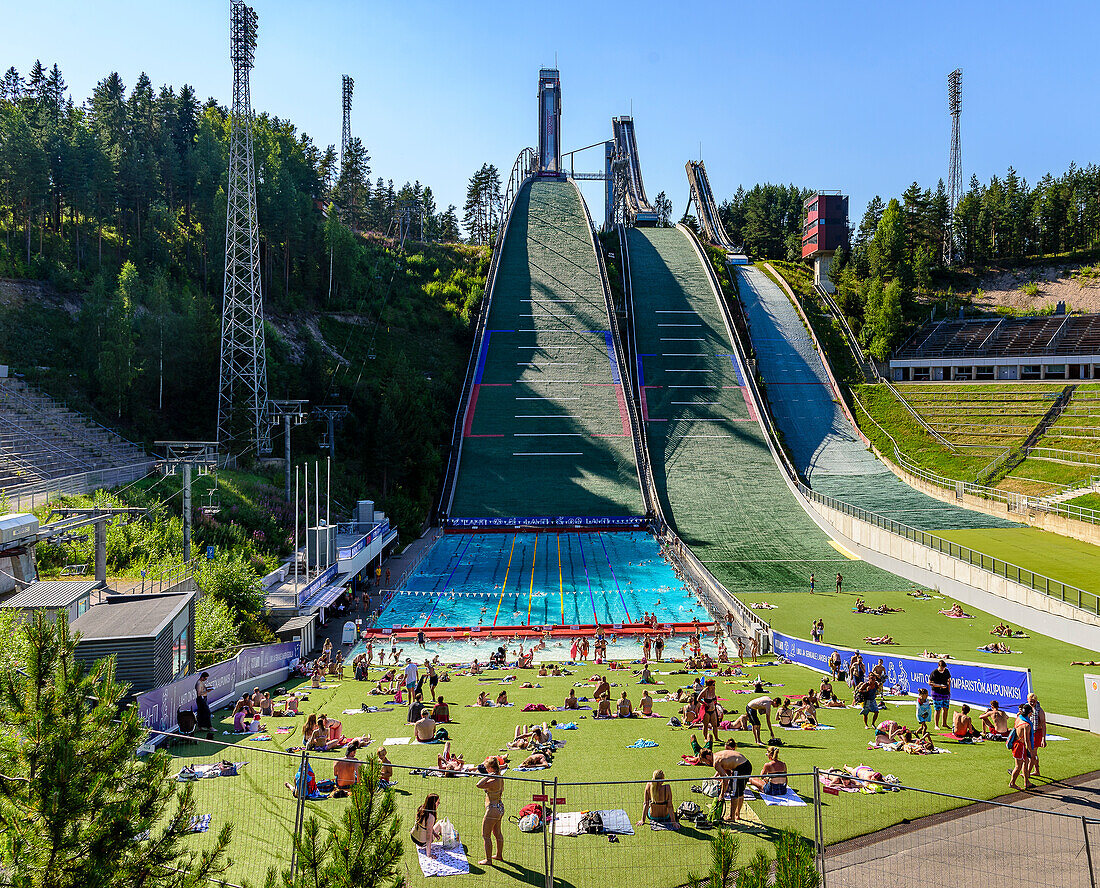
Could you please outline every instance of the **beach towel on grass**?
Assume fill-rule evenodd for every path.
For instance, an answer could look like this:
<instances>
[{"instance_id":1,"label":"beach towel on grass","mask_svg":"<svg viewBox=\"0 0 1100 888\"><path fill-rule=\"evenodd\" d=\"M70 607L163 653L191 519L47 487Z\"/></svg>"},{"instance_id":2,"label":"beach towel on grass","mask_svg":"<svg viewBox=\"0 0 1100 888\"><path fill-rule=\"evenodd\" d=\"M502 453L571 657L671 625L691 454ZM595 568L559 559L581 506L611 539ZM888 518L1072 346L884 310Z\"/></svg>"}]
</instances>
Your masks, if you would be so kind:
<instances>
[{"instance_id":1,"label":"beach towel on grass","mask_svg":"<svg viewBox=\"0 0 1100 888\"><path fill-rule=\"evenodd\" d=\"M418 849L417 855L421 870L425 877L458 875L469 874L470 870L467 856L462 846L452 849L445 849L437 844L433 846L433 857L428 857L424 849Z\"/></svg>"},{"instance_id":2,"label":"beach towel on grass","mask_svg":"<svg viewBox=\"0 0 1100 888\"><path fill-rule=\"evenodd\" d=\"M1048 742L1055 741L1053 742L1063 741L1067 741L1070 739L1068 738L1057 735L1047 734L1045 738Z\"/></svg>"},{"instance_id":3,"label":"beach towel on grass","mask_svg":"<svg viewBox=\"0 0 1100 888\"><path fill-rule=\"evenodd\" d=\"M652 748L660 746L656 741L640 738L633 743L626 746L626 748Z\"/></svg>"},{"instance_id":4,"label":"beach towel on grass","mask_svg":"<svg viewBox=\"0 0 1100 888\"><path fill-rule=\"evenodd\" d=\"M568 723L563 723L556 726L555 730L574 730L578 729L578 725L574 722L566 722Z\"/></svg>"},{"instance_id":5,"label":"beach towel on grass","mask_svg":"<svg viewBox=\"0 0 1100 888\"><path fill-rule=\"evenodd\" d=\"M745 795L746 802L758 798L768 806L806 806L807 802L802 799L790 786L787 786L785 795L779 796L770 795L762 792L756 793L746 788Z\"/></svg>"},{"instance_id":6,"label":"beach towel on grass","mask_svg":"<svg viewBox=\"0 0 1100 888\"><path fill-rule=\"evenodd\" d=\"M835 726L829 725L824 725L818 724L811 729L816 730L830 730L835 729ZM783 730L796 731L810 730L808 728L791 726L783 726Z\"/></svg>"},{"instance_id":7,"label":"beach towel on grass","mask_svg":"<svg viewBox=\"0 0 1100 888\"><path fill-rule=\"evenodd\" d=\"M652 831L675 831L679 829L679 826L670 821L666 822L662 822L650 821Z\"/></svg>"},{"instance_id":8,"label":"beach towel on grass","mask_svg":"<svg viewBox=\"0 0 1100 888\"><path fill-rule=\"evenodd\" d=\"M411 738L407 736L403 737L389 738L385 740L383 745L387 746L400 745L405 745L410 744Z\"/></svg>"},{"instance_id":9,"label":"beach towel on grass","mask_svg":"<svg viewBox=\"0 0 1100 888\"><path fill-rule=\"evenodd\" d=\"M634 835L634 830L629 816L624 809L613 809L605 810L601 809L597 812L602 820L605 834ZM569 836L576 836L580 834L580 821L584 812L577 812L559 813L552 821L553 830L556 835Z\"/></svg>"},{"instance_id":10,"label":"beach towel on grass","mask_svg":"<svg viewBox=\"0 0 1100 888\"><path fill-rule=\"evenodd\" d=\"M293 727L289 726L283 727L276 727L276 734L288 734L293 732Z\"/></svg>"},{"instance_id":11,"label":"beach towel on grass","mask_svg":"<svg viewBox=\"0 0 1100 888\"><path fill-rule=\"evenodd\" d=\"M188 826L184 831L186 833L200 833L208 830L211 823L211 814L196 815L192 817Z\"/></svg>"},{"instance_id":12,"label":"beach towel on grass","mask_svg":"<svg viewBox=\"0 0 1100 888\"><path fill-rule=\"evenodd\" d=\"M382 711L391 711L392 707L385 709L373 706L372 706L365 708L346 709L341 712L345 715L355 714L374 713Z\"/></svg>"}]
</instances>

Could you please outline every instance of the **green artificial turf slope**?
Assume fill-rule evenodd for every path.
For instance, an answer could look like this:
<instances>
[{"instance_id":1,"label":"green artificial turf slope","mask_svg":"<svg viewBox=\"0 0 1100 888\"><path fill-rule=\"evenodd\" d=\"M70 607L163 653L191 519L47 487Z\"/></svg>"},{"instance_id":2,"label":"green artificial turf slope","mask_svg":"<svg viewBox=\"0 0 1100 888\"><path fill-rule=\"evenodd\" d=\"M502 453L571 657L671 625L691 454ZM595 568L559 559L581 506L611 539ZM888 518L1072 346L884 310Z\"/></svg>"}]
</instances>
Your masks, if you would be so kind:
<instances>
[{"instance_id":1,"label":"green artificial turf slope","mask_svg":"<svg viewBox=\"0 0 1100 888\"><path fill-rule=\"evenodd\" d=\"M586 679L597 670L589 664L570 678L539 678L530 671L518 674L544 687L526 690L507 685L514 708L466 709L482 688L496 696L504 672L492 673L485 682L465 675L438 687L450 702L455 723L448 726L455 751L473 763L503 748L519 722L576 719L580 729L555 733L567 742L548 771L512 775L536 782L508 781L504 796L507 815L513 815L543 789L540 781L558 779L562 810L625 808L635 823L640 817L643 785L623 783L648 779L657 767L670 778L688 780L674 785L674 801L708 802L689 788L714 774L710 768L677 766L681 754L689 751L690 731L666 726L673 704L657 704L662 719L594 721L589 713L523 713L522 706L531 702L559 705L574 680ZM274 740L223 749L207 743L173 747L181 765L189 761L248 760L239 777L199 781L194 786L198 812L213 815L211 831L188 839L195 848L206 846L225 822L234 824L230 881L259 881L270 865L285 866L296 805L283 783L291 780L298 760L271 753L298 744L306 713L322 711L343 719L346 734L371 733L375 740L408 735L404 706L376 714L340 715L343 709L382 701L365 695L366 685L345 679L336 689L313 692L298 718L267 720ZM913 786L980 798L994 797L1007 791L1009 756L1002 743L962 746L943 741L953 754L921 757L865 748L869 737L856 710L823 711L822 722L836 726L832 731L777 732L786 743L782 754L791 773L822 767L866 763ZM685 884L688 874L706 869L708 833L689 828L673 834L635 827L636 833L612 845L603 837L557 837L555 845L555 874L563 885L629 888ZM470 778L424 778L399 772L396 793L405 838L416 807L430 791L441 795L441 813L455 823L470 856L472 879L493 885L542 884L543 835L520 833L514 824L505 823L505 864L490 872L478 866L484 797ZM887 794L824 796L823 817L826 839L833 842L919 816L955 807L959 801L914 791ZM813 808L769 807L757 802L746 805L752 822L739 826L745 856L786 826L813 836ZM1100 737L1056 728L1069 742L1052 743L1041 753L1045 776L1055 779L1090 771L1100 756ZM775 694L803 693L820 682L817 674L798 666L761 666L747 670L779 685ZM390 759L397 765L433 766L440 746L390 746ZM719 678L718 690L726 706L743 711L749 685ZM346 800L307 802L305 813L329 823L345 809ZM411 885L426 885L407 839L403 858ZM607 672L637 703L641 690L630 672ZM736 733L757 773L764 760L764 749L752 747L750 733ZM909 724L914 721L912 706L898 705L882 715ZM812 798L812 780L794 777L790 783L806 798ZM689 682L690 676L660 675L666 689ZM660 743L652 749L626 748L640 737ZM317 778L331 777L331 766L315 758ZM277 724L295 728L291 735L274 734ZM228 726L228 710L221 710L214 719ZM602 781L590 786L566 785L585 781Z\"/></svg>"},{"instance_id":2,"label":"green artificial turf slope","mask_svg":"<svg viewBox=\"0 0 1100 888\"><path fill-rule=\"evenodd\" d=\"M1093 593L1100 594L1100 547L1084 542L1034 528L999 528L939 531L939 535L988 555L1017 565Z\"/></svg>"}]
</instances>

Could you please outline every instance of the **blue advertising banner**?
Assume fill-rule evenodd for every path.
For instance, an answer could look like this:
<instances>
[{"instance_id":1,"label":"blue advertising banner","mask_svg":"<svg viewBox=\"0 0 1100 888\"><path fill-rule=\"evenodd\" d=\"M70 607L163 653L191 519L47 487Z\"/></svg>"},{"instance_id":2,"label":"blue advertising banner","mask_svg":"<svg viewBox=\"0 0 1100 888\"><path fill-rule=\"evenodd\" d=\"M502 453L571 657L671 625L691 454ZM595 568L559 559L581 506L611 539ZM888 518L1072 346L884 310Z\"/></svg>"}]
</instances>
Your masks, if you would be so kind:
<instances>
[{"instance_id":1,"label":"blue advertising banner","mask_svg":"<svg viewBox=\"0 0 1100 888\"><path fill-rule=\"evenodd\" d=\"M1014 711L1024 702L1031 691L1030 672L1023 668L949 660L947 664L952 680L952 701L984 707L992 700L996 699L1004 710ZM889 654L878 649L861 652L868 672L881 656L887 671L886 689L899 694L916 695L920 688L929 687L928 675L937 666L934 660ZM829 673L828 659L833 651L839 652L846 671L854 650L800 639L773 630L773 649L779 654L796 663L824 673Z\"/></svg>"},{"instance_id":2,"label":"blue advertising banner","mask_svg":"<svg viewBox=\"0 0 1100 888\"><path fill-rule=\"evenodd\" d=\"M300 656L300 642L288 642L243 649L235 658L215 664L200 672L207 671L208 703L212 711L234 699L237 685L291 666ZM197 674L189 674L167 684L138 695L136 701L143 721L151 729L168 732L176 730L178 709L195 709Z\"/></svg>"},{"instance_id":3,"label":"blue advertising banner","mask_svg":"<svg viewBox=\"0 0 1100 888\"><path fill-rule=\"evenodd\" d=\"M647 519L640 517L602 517L580 516L551 516L547 517L518 517L449 518L448 525L456 527L486 528L493 527L613 527L636 528L644 526Z\"/></svg>"}]
</instances>

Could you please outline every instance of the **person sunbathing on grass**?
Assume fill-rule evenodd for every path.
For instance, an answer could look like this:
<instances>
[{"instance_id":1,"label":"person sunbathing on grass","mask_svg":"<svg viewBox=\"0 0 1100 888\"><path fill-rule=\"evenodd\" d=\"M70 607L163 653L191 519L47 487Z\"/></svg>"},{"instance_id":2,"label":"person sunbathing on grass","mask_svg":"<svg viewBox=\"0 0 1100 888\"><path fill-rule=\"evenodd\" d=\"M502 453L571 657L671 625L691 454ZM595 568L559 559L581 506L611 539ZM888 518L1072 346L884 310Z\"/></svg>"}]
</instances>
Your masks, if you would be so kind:
<instances>
[{"instance_id":1,"label":"person sunbathing on grass","mask_svg":"<svg viewBox=\"0 0 1100 888\"><path fill-rule=\"evenodd\" d=\"M892 607L883 602L879 607L874 609L874 613L882 615L884 614L904 612L904 609Z\"/></svg>"},{"instance_id":2,"label":"person sunbathing on grass","mask_svg":"<svg viewBox=\"0 0 1100 888\"><path fill-rule=\"evenodd\" d=\"M524 759L518 768L550 768L551 762L545 754L541 753L534 753Z\"/></svg>"},{"instance_id":3,"label":"person sunbathing on grass","mask_svg":"<svg viewBox=\"0 0 1100 888\"><path fill-rule=\"evenodd\" d=\"M597 709L593 717L596 718L611 718L612 714L611 705L609 696L606 695L599 698Z\"/></svg>"},{"instance_id":4,"label":"person sunbathing on grass","mask_svg":"<svg viewBox=\"0 0 1100 888\"><path fill-rule=\"evenodd\" d=\"M1010 637L1012 633L1010 627L1006 624L1002 622L993 628L989 633L1001 637Z\"/></svg>"},{"instance_id":5,"label":"person sunbathing on grass","mask_svg":"<svg viewBox=\"0 0 1100 888\"><path fill-rule=\"evenodd\" d=\"M1100 666L1100 661L1071 661L1070 665L1095 666Z\"/></svg>"},{"instance_id":6,"label":"person sunbathing on grass","mask_svg":"<svg viewBox=\"0 0 1100 888\"><path fill-rule=\"evenodd\" d=\"M964 703L961 707L961 711L954 714L953 719L953 735L959 739L969 739L980 737L980 733L973 725L972 719L970 715L970 707Z\"/></svg>"},{"instance_id":7,"label":"person sunbathing on grass","mask_svg":"<svg viewBox=\"0 0 1100 888\"><path fill-rule=\"evenodd\" d=\"M785 698L783 703L776 716L778 724L783 727L792 727L794 720L794 712L792 708L790 698Z\"/></svg>"},{"instance_id":8,"label":"person sunbathing on grass","mask_svg":"<svg viewBox=\"0 0 1100 888\"><path fill-rule=\"evenodd\" d=\"M888 742L893 741L908 731L906 727L892 720L887 720L876 726L875 742L880 742L884 741Z\"/></svg>"},{"instance_id":9,"label":"person sunbathing on grass","mask_svg":"<svg viewBox=\"0 0 1100 888\"><path fill-rule=\"evenodd\" d=\"M343 743L338 740L329 741L324 730L320 728L316 728L313 732L306 744L307 751L330 751L339 748Z\"/></svg>"},{"instance_id":10,"label":"person sunbathing on grass","mask_svg":"<svg viewBox=\"0 0 1100 888\"><path fill-rule=\"evenodd\" d=\"M696 734L691 734L691 743L692 755L686 755L682 754L681 758L684 763L692 765L696 765L713 766L713 737L709 737L704 745L700 746Z\"/></svg>"},{"instance_id":11,"label":"person sunbathing on grass","mask_svg":"<svg viewBox=\"0 0 1100 888\"><path fill-rule=\"evenodd\" d=\"M574 710L579 709L579 702L574 689L571 687L563 705L566 710Z\"/></svg>"},{"instance_id":12,"label":"person sunbathing on grass","mask_svg":"<svg viewBox=\"0 0 1100 888\"><path fill-rule=\"evenodd\" d=\"M950 654L940 654L929 651L927 649L922 652L922 657L928 659L935 660L944 659L942 660L954 659Z\"/></svg>"},{"instance_id":13,"label":"person sunbathing on grass","mask_svg":"<svg viewBox=\"0 0 1100 888\"><path fill-rule=\"evenodd\" d=\"M941 609L939 613L946 616L960 618L964 617L968 619L971 615L965 613L960 604L956 603L950 609Z\"/></svg>"},{"instance_id":14,"label":"person sunbathing on grass","mask_svg":"<svg viewBox=\"0 0 1100 888\"><path fill-rule=\"evenodd\" d=\"M513 740L507 744L509 748L516 749L526 749L536 747L548 741L548 738L539 725L517 725Z\"/></svg>"},{"instance_id":15,"label":"person sunbathing on grass","mask_svg":"<svg viewBox=\"0 0 1100 888\"><path fill-rule=\"evenodd\" d=\"M907 730L902 732L900 739L900 750L910 754L928 754L934 752L935 748L930 736L926 734L915 736L912 732Z\"/></svg>"},{"instance_id":16,"label":"person sunbathing on grass","mask_svg":"<svg viewBox=\"0 0 1100 888\"><path fill-rule=\"evenodd\" d=\"M639 710L644 717L651 717L655 715L653 711L653 699L649 694L648 690L643 690L642 696L639 702Z\"/></svg>"},{"instance_id":17,"label":"person sunbathing on grass","mask_svg":"<svg viewBox=\"0 0 1100 888\"><path fill-rule=\"evenodd\" d=\"M816 718L815 709L808 697L803 699L802 703L794 713L793 725L797 727L808 725L816 727L818 723Z\"/></svg>"},{"instance_id":18,"label":"person sunbathing on grass","mask_svg":"<svg viewBox=\"0 0 1100 888\"><path fill-rule=\"evenodd\" d=\"M873 645L892 645L896 643L889 634L875 637L865 637L864 641Z\"/></svg>"},{"instance_id":19,"label":"person sunbathing on grass","mask_svg":"<svg viewBox=\"0 0 1100 888\"><path fill-rule=\"evenodd\" d=\"M985 734L998 736L1003 738L1008 732L1008 715L1000 708L998 700L991 700L988 708L980 717Z\"/></svg>"},{"instance_id":20,"label":"person sunbathing on grass","mask_svg":"<svg viewBox=\"0 0 1100 888\"><path fill-rule=\"evenodd\" d=\"M990 653L1007 654L1014 653L1007 644L1003 642L993 642L979 647L978 650Z\"/></svg>"},{"instance_id":21,"label":"person sunbathing on grass","mask_svg":"<svg viewBox=\"0 0 1100 888\"><path fill-rule=\"evenodd\" d=\"M451 742L449 740L445 742L442 752L437 758L437 765L438 769L445 772L452 771L464 771L466 768L463 757L457 754L451 755Z\"/></svg>"},{"instance_id":22,"label":"person sunbathing on grass","mask_svg":"<svg viewBox=\"0 0 1100 888\"><path fill-rule=\"evenodd\" d=\"M766 795L775 796L785 796L787 791L787 765L780 759L778 747L768 746L766 753L766 760L760 771L760 777L750 777L747 783Z\"/></svg>"}]
</instances>

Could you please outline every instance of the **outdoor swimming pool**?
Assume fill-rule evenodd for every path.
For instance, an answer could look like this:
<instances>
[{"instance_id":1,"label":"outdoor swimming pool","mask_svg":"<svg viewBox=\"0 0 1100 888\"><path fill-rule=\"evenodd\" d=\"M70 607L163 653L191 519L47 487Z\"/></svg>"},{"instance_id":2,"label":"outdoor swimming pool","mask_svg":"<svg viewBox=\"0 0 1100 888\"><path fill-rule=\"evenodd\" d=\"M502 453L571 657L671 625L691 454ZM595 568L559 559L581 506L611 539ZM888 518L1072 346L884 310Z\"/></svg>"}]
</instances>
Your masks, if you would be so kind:
<instances>
[{"instance_id":1,"label":"outdoor swimming pool","mask_svg":"<svg viewBox=\"0 0 1100 888\"><path fill-rule=\"evenodd\" d=\"M658 540L647 532L580 532L445 534L434 546L382 614L379 627L422 626L485 626L610 624L640 621L644 612L655 613L661 622L688 622L695 618L709 620L706 609L677 577L671 565L662 557Z\"/></svg>"}]
</instances>

